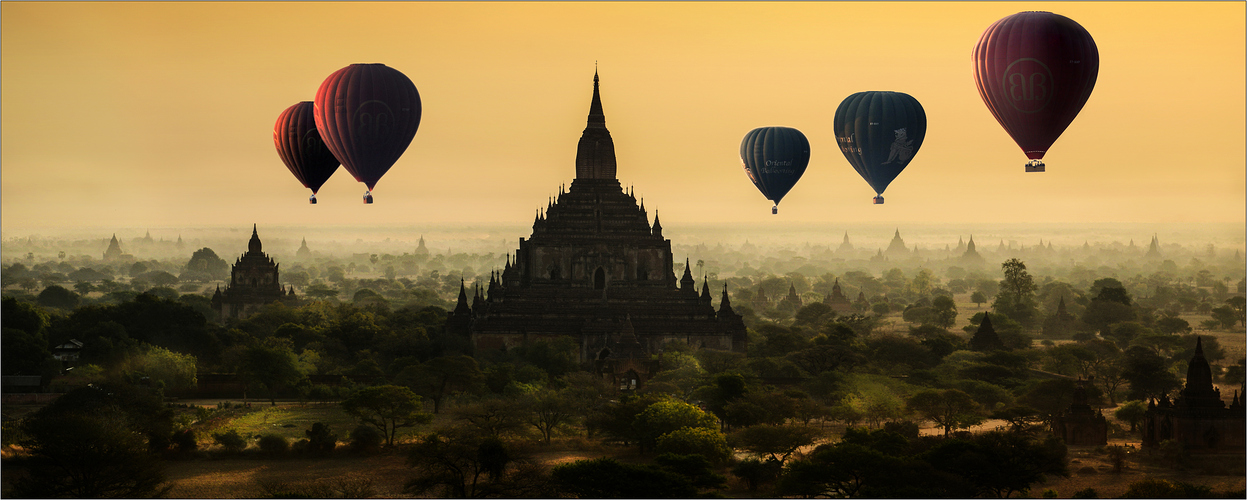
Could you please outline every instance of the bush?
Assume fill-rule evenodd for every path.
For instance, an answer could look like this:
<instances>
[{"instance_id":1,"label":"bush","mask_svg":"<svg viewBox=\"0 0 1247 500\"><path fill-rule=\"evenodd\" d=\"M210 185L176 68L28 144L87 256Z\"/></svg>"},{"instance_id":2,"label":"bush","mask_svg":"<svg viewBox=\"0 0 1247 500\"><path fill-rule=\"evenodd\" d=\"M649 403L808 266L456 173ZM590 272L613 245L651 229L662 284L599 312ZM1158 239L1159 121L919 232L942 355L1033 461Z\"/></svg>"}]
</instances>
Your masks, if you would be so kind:
<instances>
[{"instance_id":1,"label":"bush","mask_svg":"<svg viewBox=\"0 0 1247 500\"><path fill-rule=\"evenodd\" d=\"M235 429L225 433L214 433L213 438L215 443L221 446L228 452L239 452L247 447L247 441Z\"/></svg>"},{"instance_id":2,"label":"bush","mask_svg":"<svg viewBox=\"0 0 1247 500\"><path fill-rule=\"evenodd\" d=\"M1164 479L1151 478L1131 483L1128 490L1120 498L1213 498L1211 487L1181 482L1172 482Z\"/></svg>"},{"instance_id":3,"label":"bush","mask_svg":"<svg viewBox=\"0 0 1247 500\"><path fill-rule=\"evenodd\" d=\"M174 432L172 439L173 447L179 452L192 452L198 449L197 437L195 433L192 429L186 429Z\"/></svg>"},{"instance_id":4,"label":"bush","mask_svg":"<svg viewBox=\"0 0 1247 500\"><path fill-rule=\"evenodd\" d=\"M370 453L379 450L381 445L384 441L384 437L375 427L367 425L360 425L350 432L350 446L354 451Z\"/></svg>"},{"instance_id":5,"label":"bush","mask_svg":"<svg viewBox=\"0 0 1247 500\"><path fill-rule=\"evenodd\" d=\"M1077 499L1094 499L1099 498L1097 490L1089 487L1078 491L1073 494L1070 498Z\"/></svg>"},{"instance_id":6,"label":"bush","mask_svg":"<svg viewBox=\"0 0 1247 500\"><path fill-rule=\"evenodd\" d=\"M763 461L751 458L739 462L730 472L745 481L749 490L754 491L762 484L774 482L778 477L782 469L782 463L777 460L769 460Z\"/></svg>"},{"instance_id":7,"label":"bush","mask_svg":"<svg viewBox=\"0 0 1247 500\"><path fill-rule=\"evenodd\" d=\"M280 455L285 453L289 448L289 442L282 436L275 434L265 434L259 438L258 445L262 452L272 455Z\"/></svg>"},{"instance_id":8,"label":"bush","mask_svg":"<svg viewBox=\"0 0 1247 500\"><path fill-rule=\"evenodd\" d=\"M656 448L659 453L672 453L682 455L699 455L704 457L712 463L719 464L726 462L732 456L732 450L727 444L725 436L717 430L700 427L687 427L665 434L658 438Z\"/></svg>"},{"instance_id":9,"label":"bush","mask_svg":"<svg viewBox=\"0 0 1247 500\"><path fill-rule=\"evenodd\" d=\"M318 422L313 424L312 429L304 431L307 437L307 450L314 453L327 453L331 452L336 448L338 435L332 433L329 427L322 423Z\"/></svg>"}]
</instances>

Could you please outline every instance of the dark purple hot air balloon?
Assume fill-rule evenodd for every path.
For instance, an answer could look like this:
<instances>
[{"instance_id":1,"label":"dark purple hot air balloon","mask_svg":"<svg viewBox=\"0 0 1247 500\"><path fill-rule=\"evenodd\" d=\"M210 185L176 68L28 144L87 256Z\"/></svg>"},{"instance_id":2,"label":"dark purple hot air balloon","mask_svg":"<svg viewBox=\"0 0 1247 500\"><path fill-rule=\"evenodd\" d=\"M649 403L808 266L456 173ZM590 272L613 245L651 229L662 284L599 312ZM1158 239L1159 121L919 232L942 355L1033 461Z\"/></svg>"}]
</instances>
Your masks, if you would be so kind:
<instances>
[{"instance_id":1,"label":"dark purple hot air balloon","mask_svg":"<svg viewBox=\"0 0 1247 500\"><path fill-rule=\"evenodd\" d=\"M371 191L379 180L404 153L417 131L422 111L420 96L414 84L404 74L383 64L352 64L333 73L319 87L315 99L315 123L325 143L346 169L359 181L365 183L369 190L364 197L365 203L372 203Z\"/></svg>"},{"instance_id":2,"label":"dark purple hot air balloon","mask_svg":"<svg viewBox=\"0 0 1247 500\"><path fill-rule=\"evenodd\" d=\"M1070 124L1088 100L1097 79L1099 60L1097 46L1088 31L1072 19L1049 12L1022 12L1005 17L993 24L983 33L974 50L975 80L981 96L993 115L1031 160L1025 169L1029 172L1044 172L1042 159L1049 148Z\"/></svg>"},{"instance_id":3,"label":"dark purple hot air balloon","mask_svg":"<svg viewBox=\"0 0 1247 500\"><path fill-rule=\"evenodd\" d=\"M316 193L337 169L340 163L323 141L315 125L313 114L313 102L303 101L289 107L280 114L274 126L273 138L276 149L283 162L300 182L314 192L309 199L310 204L317 204Z\"/></svg>"},{"instance_id":4,"label":"dark purple hot air balloon","mask_svg":"<svg viewBox=\"0 0 1247 500\"><path fill-rule=\"evenodd\" d=\"M808 165L810 158L810 146L806 137L798 129L786 127L760 127L752 130L746 134L740 146L740 154L743 166L749 178L766 198L774 202L772 213L777 214L777 205L802 176Z\"/></svg>"}]
</instances>

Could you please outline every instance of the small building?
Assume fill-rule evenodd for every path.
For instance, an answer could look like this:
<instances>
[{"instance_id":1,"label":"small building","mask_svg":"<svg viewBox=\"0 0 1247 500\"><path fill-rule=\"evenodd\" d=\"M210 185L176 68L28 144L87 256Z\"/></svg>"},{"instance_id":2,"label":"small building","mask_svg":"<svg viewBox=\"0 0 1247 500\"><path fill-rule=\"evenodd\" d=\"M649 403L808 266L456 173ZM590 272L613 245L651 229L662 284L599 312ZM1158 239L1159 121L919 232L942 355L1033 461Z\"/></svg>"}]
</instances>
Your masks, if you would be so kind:
<instances>
[{"instance_id":1,"label":"small building","mask_svg":"<svg viewBox=\"0 0 1247 500\"><path fill-rule=\"evenodd\" d=\"M84 346L83 342L76 339L70 339L70 340L53 348L52 353L53 357L63 363L73 363L78 361L80 353Z\"/></svg>"},{"instance_id":2,"label":"small building","mask_svg":"<svg viewBox=\"0 0 1247 500\"><path fill-rule=\"evenodd\" d=\"M984 313L983 319L979 327L969 342L969 346L971 350L979 352L997 350L1006 350L1006 348L991 324L989 313Z\"/></svg>"},{"instance_id":3,"label":"small building","mask_svg":"<svg viewBox=\"0 0 1247 500\"><path fill-rule=\"evenodd\" d=\"M1080 378L1074 391L1072 405L1054 418L1051 425L1053 433L1061 437L1066 445L1077 446L1102 446L1107 444L1107 422L1101 410L1092 409L1088 401L1088 396L1085 386L1087 382Z\"/></svg>"},{"instance_id":4,"label":"small building","mask_svg":"<svg viewBox=\"0 0 1247 500\"><path fill-rule=\"evenodd\" d=\"M854 312L854 307L842 290L838 282L838 278L836 278L830 294L824 298L824 304L828 305L836 313L842 315L849 314ZM864 296L861 298L864 300Z\"/></svg>"},{"instance_id":5,"label":"small building","mask_svg":"<svg viewBox=\"0 0 1247 500\"><path fill-rule=\"evenodd\" d=\"M1213 386L1211 368L1204 355L1202 347L1202 339L1197 338L1196 352L1189 363L1186 383L1176 399L1171 402L1167 395L1158 400L1150 399L1143 426L1143 448L1158 448L1163 441L1172 440L1181 444L1186 451L1201 453L1230 453L1243 454L1247 445L1247 409L1244 405L1242 393L1236 391L1231 404L1227 407L1218 389Z\"/></svg>"},{"instance_id":6,"label":"small building","mask_svg":"<svg viewBox=\"0 0 1247 500\"><path fill-rule=\"evenodd\" d=\"M298 299L292 286L284 290L279 280L279 265L269 256L262 251L262 244L258 236L257 228L253 224L253 233L248 245L248 251L241 256L231 268L231 283L223 291L218 287L211 300L212 308L220 314L221 322L231 319L242 319L252 314L265 305L275 302L280 302L290 305L297 305Z\"/></svg>"}]
</instances>

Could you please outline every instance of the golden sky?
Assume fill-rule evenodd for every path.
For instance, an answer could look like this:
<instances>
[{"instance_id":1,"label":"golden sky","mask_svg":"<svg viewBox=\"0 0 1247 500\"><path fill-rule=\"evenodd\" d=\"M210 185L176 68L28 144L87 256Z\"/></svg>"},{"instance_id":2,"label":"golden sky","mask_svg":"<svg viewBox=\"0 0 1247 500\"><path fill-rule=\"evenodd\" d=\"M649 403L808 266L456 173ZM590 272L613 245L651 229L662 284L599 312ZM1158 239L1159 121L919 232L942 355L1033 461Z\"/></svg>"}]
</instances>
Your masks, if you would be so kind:
<instances>
[{"instance_id":1,"label":"golden sky","mask_svg":"<svg viewBox=\"0 0 1247 500\"><path fill-rule=\"evenodd\" d=\"M0 223L7 231L24 228L249 225L512 223L525 221L574 175L575 146L585 125L597 61L606 120L616 145L619 178L662 215L665 224L738 221L966 223L1013 222L1244 222L1247 206L1245 170L1245 6L1244 2L950 3L577 3L23 2L0 2ZM405 73L418 86L424 108L420 129L406 153L377 185L375 205L362 205L364 187L341 168L322 189L316 206L275 154L271 130L280 111L301 100L312 100L321 81L335 70L356 62L382 62ZM1047 173L1023 173L1024 155L989 113L974 87L970 54L982 31L999 18L1024 10L1048 10L1074 19L1092 33L1101 54L1098 82L1084 110L1046 155ZM888 188L886 205L871 205L872 191L843 158L832 134L832 116L841 99L863 90L899 90L919 99L928 116L928 135L912 163ZM741 169L738 147L746 131L772 124L799 128L813 148L809 168L775 215Z\"/></svg>"}]
</instances>

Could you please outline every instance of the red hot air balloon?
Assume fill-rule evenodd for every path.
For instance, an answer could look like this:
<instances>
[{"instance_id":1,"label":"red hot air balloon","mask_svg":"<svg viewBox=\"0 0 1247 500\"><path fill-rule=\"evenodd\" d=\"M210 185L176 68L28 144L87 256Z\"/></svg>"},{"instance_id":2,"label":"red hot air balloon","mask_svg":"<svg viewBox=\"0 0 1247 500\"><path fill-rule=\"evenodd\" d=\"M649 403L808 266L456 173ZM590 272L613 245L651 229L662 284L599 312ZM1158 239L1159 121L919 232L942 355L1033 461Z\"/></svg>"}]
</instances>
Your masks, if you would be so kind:
<instances>
[{"instance_id":1,"label":"red hot air balloon","mask_svg":"<svg viewBox=\"0 0 1247 500\"><path fill-rule=\"evenodd\" d=\"M1097 78L1099 62L1097 47L1090 34L1078 23L1066 17L1048 12L1022 12L1003 18L992 25L983 33L974 50L975 80L982 98L994 116L1030 159L1026 167L1026 172L1044 172L1044 165L1041 158L1082 109L1091 93Z\"/></svg>"},{"instance_id":2,"label":"red hot air balloon","mask_svg":"<svg viewBox=\"0 0 1247 500\"><path fill-rule=\"evenodd\" d=\"M283 162L300 182L314 192L309 199L310 204L317 204L316 194L321 187L336 171L340 163L324 143L315 125L313 114L313 102L303 101L289 107L280 114L274 126L273 137L276 149Z\"/></svg>"},{"instance_id":3,"label":"red hot air balloon","mask_svg":"<svg viewBox=\"0 0 1247 500\"><path fill-rule=\"evenodd\" d=\"M368 191L364 196L365 203L372 203L371 191L379 180L407 149L418 128L422 110L420 96L414 84L404 74L383 64L353 64L335 72L325 79L316 93L314 114L316 126L328 147L357 180L366 184Z\"/></svg>"}]
</instances>

